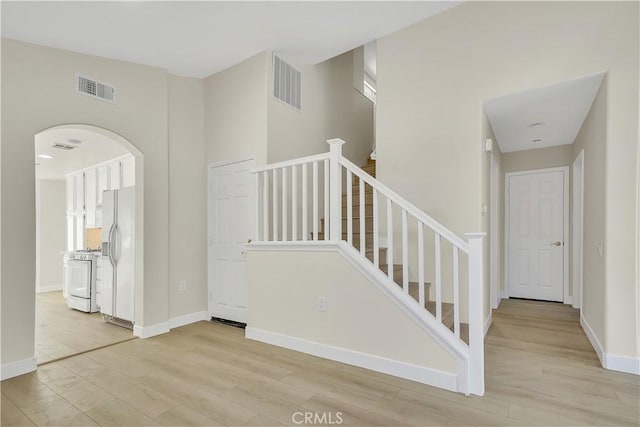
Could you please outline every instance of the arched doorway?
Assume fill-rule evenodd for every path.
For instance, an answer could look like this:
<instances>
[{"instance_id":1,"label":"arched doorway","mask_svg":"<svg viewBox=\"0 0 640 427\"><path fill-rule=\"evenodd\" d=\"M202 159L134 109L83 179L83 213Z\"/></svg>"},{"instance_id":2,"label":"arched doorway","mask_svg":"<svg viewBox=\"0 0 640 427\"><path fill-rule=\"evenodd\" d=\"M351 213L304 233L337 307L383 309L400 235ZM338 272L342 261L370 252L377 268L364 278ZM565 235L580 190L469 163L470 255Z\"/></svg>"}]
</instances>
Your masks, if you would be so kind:
<instances>
[{"instance_id":1,"label":"arched doorway","mask_svg":"<svg viewBox=\"0 0 640 427\"><path fill-rule=\"evenodd\" d=\"M143 253L143 155L129 140L110 130L86 124L65 124L44 129L35 135L36 177L36 354L39 364L132 338L132 332L103 322L101 312L112 323L131 327L142 317ZM121 234L122 227L118 229L118 248L125 241L130 252L117 268L112 265L109 251L102 252L103 241L109 241L110 227L103 227L107 221L112 221L113 197L119 193L122 197L126 193L130 200L130 221L129 234ZM64 229L64 250L56 253L55 235L49 232L55 229L60 206L63 206L66 223L58 225ZM117 295L111 285L125 267L129 268L130 298L124 290ZM45 282L56 275L62 267L62 290ZM67 283L89 283L70 292ZM47 189L56 189L58 197L46 194ZM113 314L117 306L128 308ZM60 200L61 188L64 192L64 201ZM121 203L121 214L125 211ZM49 283L60 283L54 280Z\"/></svg>"}]
</instances>

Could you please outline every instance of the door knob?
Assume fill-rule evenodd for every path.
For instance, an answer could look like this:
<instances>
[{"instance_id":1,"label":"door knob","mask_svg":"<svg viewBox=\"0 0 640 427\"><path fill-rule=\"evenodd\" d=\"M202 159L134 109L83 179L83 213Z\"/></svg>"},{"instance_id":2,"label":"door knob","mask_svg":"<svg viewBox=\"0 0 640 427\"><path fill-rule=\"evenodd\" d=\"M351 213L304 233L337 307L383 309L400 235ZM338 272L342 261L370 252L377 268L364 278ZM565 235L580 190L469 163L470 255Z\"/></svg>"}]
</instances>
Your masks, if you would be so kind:
<instances>
[{"instance_id":1,"label":"door knob","mask_svg":"<svg viewBox=\"0 0 640 427\"><path fill-rule=\"evenodd\" d=\"M562 242L560 241L555 241L557 242L550 243L550 245L555 246L561 246L562 244Z\"/></svg>"},{"instance_id":2,"label":"door knob","mask_svg":"<svg viewBox=\"0 0 640 427\"><path fill-rule=\"evenodd\" d=\"M247 243L251 243L252 241L252 239L248 239Z\"/></svg>"}]
</instances>

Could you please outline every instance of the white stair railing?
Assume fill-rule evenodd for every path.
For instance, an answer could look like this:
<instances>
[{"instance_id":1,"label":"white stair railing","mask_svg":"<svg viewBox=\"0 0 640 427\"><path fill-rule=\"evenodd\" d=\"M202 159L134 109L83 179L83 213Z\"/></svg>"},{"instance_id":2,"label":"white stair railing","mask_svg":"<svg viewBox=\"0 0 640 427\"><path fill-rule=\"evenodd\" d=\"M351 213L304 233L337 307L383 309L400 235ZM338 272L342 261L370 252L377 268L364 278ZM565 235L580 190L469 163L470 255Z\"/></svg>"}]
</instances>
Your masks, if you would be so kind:
<instances>
[{"instance_id":1,"label":"white stair railing","mask_svg":"<svg viewBox=\"0 0 640 427\"><path fill-rule=\"evenodd\" d=\"M412 265L411 239L415 238L417 265L417 296L405 299L419 305L423 316L436 318L440 336L455 343L456 349L461 349L467 361L467 392L478 395L484 395L483 243L484 233L469 233L464 240L377 180L342 155L343 139L328 140L330 152L256 168L256 242L286 242L327 240L338 243L343 241L355 250L357 255L368 262L371 268L379 271L386 267L386 284L391 287L401 286L405 294L410 294ZM461 316L460 285L461 253L467 257L467 293L468 345L461 338ZM425 228L433 234L433 289L435 309L433 314L427 308L429 298L426 261L430 252L425 242ZM443 240L451 249L451 271L446 273L451 286L446 288L443 277ZM453 331L443 324L443 300L453 305ZM371 191L371 237L367 241L367 190ZM396 253L401 255L401 278L396 282L394 265ZM357 178L358 222L355 226L353 187ZM320 215L324 216L323 236L320 240ZM380 249L386 249L386 259L380 260ZM346 214L346 229L343 233L343 208ZM343 203L343 193L346 189L346 199ZM354 241L356 230L359 238Z\"/></svg>"}]
</instances>

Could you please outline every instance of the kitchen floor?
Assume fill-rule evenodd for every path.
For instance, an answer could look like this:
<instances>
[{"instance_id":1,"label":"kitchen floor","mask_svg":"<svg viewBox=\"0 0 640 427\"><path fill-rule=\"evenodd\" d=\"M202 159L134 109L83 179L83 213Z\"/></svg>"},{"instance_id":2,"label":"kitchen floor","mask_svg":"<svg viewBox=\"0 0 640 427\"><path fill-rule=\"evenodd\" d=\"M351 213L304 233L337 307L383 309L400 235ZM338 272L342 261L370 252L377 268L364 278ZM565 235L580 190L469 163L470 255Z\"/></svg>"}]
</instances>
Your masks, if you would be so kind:
<instances>
[{"instance_id":1,"label":"kitchen floor","mask_svg":"<svg viewBox=\"0 0 640 427\"><path fill-rule=\"evenodd\" d=\"M37 363L39 364L81 353L107 345L134 338L131 330L112 325L104 322L100 313L86 313L68 308L61 291L36 294L36 329L35 334Z\"/></svg>"}]
</instances>

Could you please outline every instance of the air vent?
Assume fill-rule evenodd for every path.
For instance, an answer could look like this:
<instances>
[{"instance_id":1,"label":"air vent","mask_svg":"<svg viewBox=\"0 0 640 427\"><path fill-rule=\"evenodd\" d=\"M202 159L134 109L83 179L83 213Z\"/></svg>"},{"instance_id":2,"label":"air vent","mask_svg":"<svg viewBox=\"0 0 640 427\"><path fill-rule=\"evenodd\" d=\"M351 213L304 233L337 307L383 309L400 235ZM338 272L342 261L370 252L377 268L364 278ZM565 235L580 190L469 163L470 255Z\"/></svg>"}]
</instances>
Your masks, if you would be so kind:
<instances>
[{"instance_id":1,"label":"air vent","mask_svg":"<svg viewBox=\"0 0 640 427\"><path fill-rule=\"evenodd\" d=\"M75 79L75 89L78 93L108 102L115 103L116 101L116 95L115 88L105 83L96 80L89 77L76 74Z\"/></svg>"},{"instance_id":2,"label":"air vent","mask_svg":"<svg viewBox=\"0 0 640 427\"><path fill-rule=\"evenodd\" d=\"M54 143L52 146L53 148L63 150L70 150L78 148L78 147L75 146L62 144L58 143Z\"/></svg>"},{"instance_id":3,"label":"air vent","mask_svg":"<svg viewBox=\"0 0 640 427\"><path fill-rule=\"evenodd\" d=\"M278 56L274 54L273 58L274 94L274 98L275 98L299 110L301 109L301 72L297 70L283 60Z\"/></svg>"}]
</instances>

